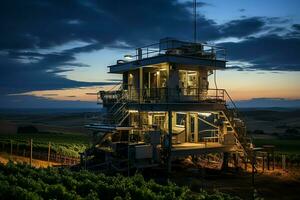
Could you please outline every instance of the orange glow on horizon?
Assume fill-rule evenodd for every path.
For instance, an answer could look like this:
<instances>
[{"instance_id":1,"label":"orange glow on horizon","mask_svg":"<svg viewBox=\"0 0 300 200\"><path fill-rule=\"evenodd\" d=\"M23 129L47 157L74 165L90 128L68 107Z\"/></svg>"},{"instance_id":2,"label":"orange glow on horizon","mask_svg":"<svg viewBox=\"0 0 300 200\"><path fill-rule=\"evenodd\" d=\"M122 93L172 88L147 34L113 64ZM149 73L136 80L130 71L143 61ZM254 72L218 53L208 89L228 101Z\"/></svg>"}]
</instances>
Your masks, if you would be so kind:
<instances>
[{"instance_id":1,"label":"orange glow on horizon","mask_svg":"<svg viewBox=\"0 0 300 200\"><path fill-rule=\"evenodd\" d=\"M103 86L101 87L95 86L91 87L84 87L68 89L56 90L51 90L35 91L19 94L16 95L31 95L44 98L55 100L82 101L96 102L97 98L96 94L100 90L109 90L114 86ZM233 100L246 100L256 98L277 98L296 99L300 99L299 93L294 90L269 90L265 89L251 90L227 89L227 91Z\"/></svg>"}]
</instances>

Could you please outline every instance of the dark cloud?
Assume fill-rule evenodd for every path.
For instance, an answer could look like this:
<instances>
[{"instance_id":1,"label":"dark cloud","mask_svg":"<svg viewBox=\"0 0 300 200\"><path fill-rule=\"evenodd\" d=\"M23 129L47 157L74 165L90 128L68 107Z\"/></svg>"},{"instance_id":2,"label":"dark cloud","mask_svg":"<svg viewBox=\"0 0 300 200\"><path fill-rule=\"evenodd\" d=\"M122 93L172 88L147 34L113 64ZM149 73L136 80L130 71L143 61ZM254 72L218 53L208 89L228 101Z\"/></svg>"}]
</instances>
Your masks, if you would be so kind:
<instances>
[{"instance_id":1,"label":"dark cloud","mask_svg":"<svg viewBox=\"0 0 300 200\"><path fill-rule=\"evenodd\" d=\"M0 40L0 49L5 50L35 49L38 48L49 48L75 41L81 41L90 43L90 45L74 49L74 53L90 51L100 49L105 46L112 45L117 41L124 41L134 46L143 45L147 42L153 42L159 39L167 36L176 37L183 39L192 39L193 17L189 9L192 5L192 1L180 3L172 0L163 0L141 1L137 0L127 1L87 1L72 1L72 3L63 1L29 1L20 1L12 0L3 2L0 8L0 22L2 26L2 30ZM218 25L212 20L207 19L202 15L198 15L199 40L211 40L229 36L239 37L248 35L260 30L264 23L263 18L249 18L241 20L234 20L222 25ZM209 5L203 2L198 2L197 6L201 7Z\"/></svg>"},{"instance_id":2,"label":"dark cloud","mask_svg":"<svg viewBox=\"0 0 300 200\"><path fill-rule=\"evenodd\" d=\"M270 35L266 35L261 37L252 37L245 40L241 42L235 43L226 43L220 44L227 48L228 58L230 60L236 60L253 63L253 66L245 68L248 70L261 70L296 71L300 71L300 59L299 55L300 49L300 38L291 38L284 36Z\"/></svg>"},{"instance_id":3,"label":"dark cloud","mask_svg":"<svg viewBox=\"0 0 300 200\"><path fill-rule=\"evenodd\" d=\"M71 71L78 67L89 67L85 63L81 63L76 60L76 54L84 52L90 52L108 47L119 48L129 48L156 42L161 38L168 36L190 41L193 37L193 16L191 12L192 1L182 3L171 0L162 0L142 1L138 0L126 1L121 0L113 1L105 0L77 1L46 0L42 1L28 0L24 1L12 0L1 1L0 14L1 33L0 38L0 88L1 94L7 94L37 90L57 89L96 85L111 84L107 82L94 83L70 80L60 74ZM269 36L248 38L260 32L273 30L273 34L279 31L276 24L286 23L286 19L277 18L253 17L233 20L223 24L219 24L203 15L198 15L198 40L203 41L211 41L231 37L247 39L239 43L225 43L231 60L240 60L254 63L253 69L263 69L298 70L299 58L295 55L299 50L299 24L293 25L292 30L289 34L289 38L284 38L277 36ZM202 2L197 2L198 7L210 6L209 4ZM73 42L80 42L84 44L75 47L69 44ZM65 46L64 50L58 50L60 46ZM235 66L237 70L242 70L240 66Z\"/></svg>"},{"instance_id":4,"label":"dark cloud","mask_svg":"<svg viewBox=\"0 0 300 200\"><path fill-rule=\"evenodd\" d=\"M257 17L254 17L250 18L236 20L233 20L225 24L220 28L221 32L221 35L224 37L235 37L239 38L247 36L254 33L258 33L259 31L263 30L265 23L265 22L264 18Z\"/></svg>"},{"instance_id":5,"label":"dark cloud","mask_svg":"<svg viewBox=\"0 0 300 200\"><path fill-rule=\"evenodd\" d=\"M291 27L293 27L294 30L295 28L295 30L300 32L300 24L295 24Z\"/></svg>"},{"instance_id":6,"label":"dark cloud","mask_svg":"<svg viewBox=\"0 0 300 200\"><path fill-rule=\"evenodd\" d=\"M192 0L188 1L185 2L181 3L179 3L183 6L186 6L188 8L193 8L194 6L194 1ZM204 2L197 1L196 4L196 6L197 8L207 6L211 6L211 4Z\"/></svg>"}]
</instances>

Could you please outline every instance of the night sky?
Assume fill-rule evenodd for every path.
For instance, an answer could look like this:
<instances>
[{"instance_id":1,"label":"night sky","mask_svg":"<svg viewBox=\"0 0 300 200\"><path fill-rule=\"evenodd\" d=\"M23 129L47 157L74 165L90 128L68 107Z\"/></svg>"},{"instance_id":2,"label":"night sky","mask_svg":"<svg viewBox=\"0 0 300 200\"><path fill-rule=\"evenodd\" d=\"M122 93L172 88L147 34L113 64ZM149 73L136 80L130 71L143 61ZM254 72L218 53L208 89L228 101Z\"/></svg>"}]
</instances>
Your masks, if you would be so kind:
<instances>
[{"instance_id":1,"label":"night sky","mask_svg":"<svg viewBox=\"0 0 300 200\"><path fill-rule=\"evenodd\" d=\"M86 95L87 92L96 92L101 88L109 88L114 81L122 77L114 75L107 74L107 65L113 64L124 55L139 46L158 42L160 38L171 37L183 40L193 40L193 26L192 1L178 0L127 0L84 0L80 1L54 0L2 0L0 8L0 108L18 108L95 107L95 96ZM300 1L294 0L274 0L270 1L246 0L209 0L197 2L197 29L199 41L226 47L228 58L228 70L217 73L219 86L228 90L241 106L300 106Z\"/></svg>"}]
</instances>

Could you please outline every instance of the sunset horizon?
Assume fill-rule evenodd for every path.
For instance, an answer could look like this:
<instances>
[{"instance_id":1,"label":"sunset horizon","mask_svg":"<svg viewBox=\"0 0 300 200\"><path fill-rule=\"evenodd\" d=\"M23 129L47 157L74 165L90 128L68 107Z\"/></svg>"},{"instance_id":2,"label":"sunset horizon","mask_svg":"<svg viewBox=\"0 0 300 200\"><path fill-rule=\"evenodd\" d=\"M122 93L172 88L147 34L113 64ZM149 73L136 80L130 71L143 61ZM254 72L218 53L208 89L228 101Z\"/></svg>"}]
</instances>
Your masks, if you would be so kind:
<instances>
[{"instance_id":1,"label":"sunset horizon","mask_svg":"<svg viewBox=\"0 0 300 200\"><path fill-rule=\"evenodd\" d=\"M3 3L1 15L3 20L3 30L0 42L0 63L2 71L0 85L1 92L0 107L5 108L19 107L23 108L56 107L96 107L96 96L86 93L96 93L101 89L108 89L121 80L122 76L108 73L107 66L115 64L116 60L134 52L135 48L157 42L162 38L170 37L186 41L193 41L193 20L192 5L189 1L179 0L175 1L132 2L128 3L119 2L114 9L110 3L87 3L77 2L71 7L66 3L38 3L33 1L15 3ZM217 72L217 87L228 91L234 100L245 102L241 105L247 108L247 103L256 102L258 107L265 105L256 100L261 99L268 100L267 106L300 107L300 86L299 82L300 72L299 48L300 44L300 16L296 9L300 2L283 3L286 1L275 1L272 10L267 9L268 2L245 1L237 2L198 1L197 6L197 40L226 48L227 69ZM154 15L147 7L161 11ZM211 81L210 88L216 88ZM125 11L130 9L130 15ZM23 7L27 9L20 12Z\"/></svg>"}]
</instances>

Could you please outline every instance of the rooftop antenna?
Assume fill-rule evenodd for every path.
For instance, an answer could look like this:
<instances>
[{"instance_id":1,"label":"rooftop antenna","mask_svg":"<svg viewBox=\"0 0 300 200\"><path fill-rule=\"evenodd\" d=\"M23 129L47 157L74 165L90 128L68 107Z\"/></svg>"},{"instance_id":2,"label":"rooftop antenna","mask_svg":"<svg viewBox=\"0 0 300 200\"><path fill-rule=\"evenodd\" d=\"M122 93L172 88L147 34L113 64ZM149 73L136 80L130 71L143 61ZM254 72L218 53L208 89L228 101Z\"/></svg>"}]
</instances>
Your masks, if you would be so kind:
<instances>
[{"instance_id":1,"label":"rooftop antenna","mask_svg":"<svg viewBox=\"0 0 300 200\"><path fill-rule=\"evenodd\" d=\"M196 44L197 40L197 0L195 0L193 1L193 5L194 19L194 41Z\"/></svg>"}]
</instances>

